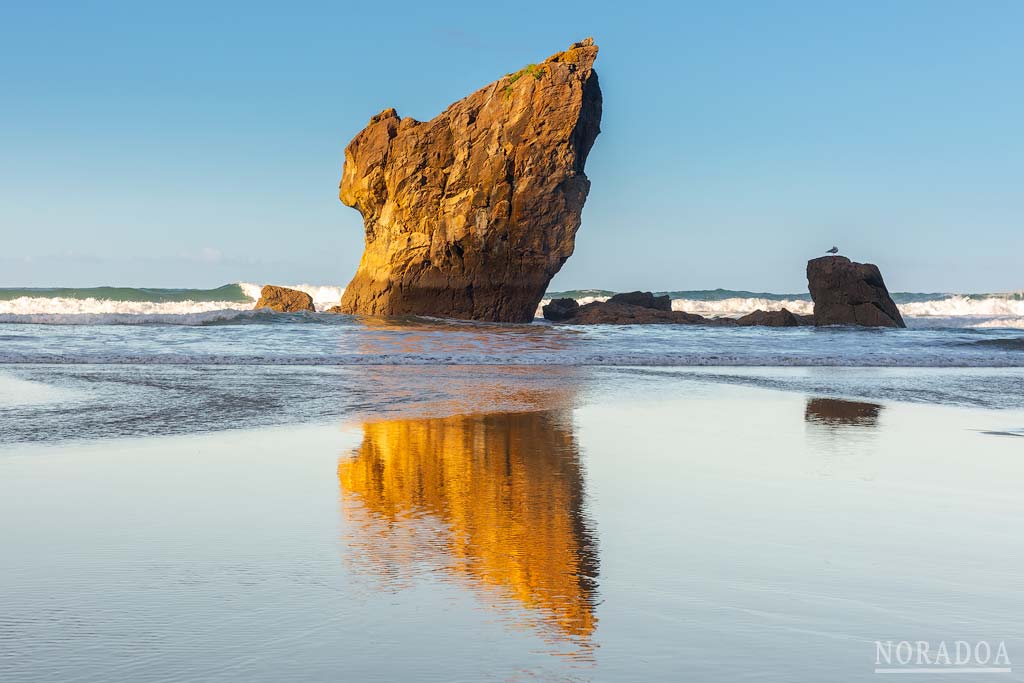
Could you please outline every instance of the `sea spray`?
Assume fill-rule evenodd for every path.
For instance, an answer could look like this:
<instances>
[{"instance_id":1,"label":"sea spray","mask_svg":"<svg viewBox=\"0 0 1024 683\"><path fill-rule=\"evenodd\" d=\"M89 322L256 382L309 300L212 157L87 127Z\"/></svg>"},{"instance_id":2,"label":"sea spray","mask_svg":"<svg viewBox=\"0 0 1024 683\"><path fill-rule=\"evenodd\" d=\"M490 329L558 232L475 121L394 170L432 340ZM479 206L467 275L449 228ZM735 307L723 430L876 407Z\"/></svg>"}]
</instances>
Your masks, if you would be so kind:
<instances>
[{"instance_id":1,"label":"sea spray","mask_svg":"<svg viewBox=\"0 0 1024 683\"><path fill-rule=\"evenodd\" d=\"M279 286L304 292L311 296L318 312L339 304L345 287L329 285L297 284L295 285L283 284ZM244 282L239 284L242 291L254 302L260 298L260 292L264 284L257 284ZM268 285L277 283L264 283Z\"/></svg>"}]
</instances>

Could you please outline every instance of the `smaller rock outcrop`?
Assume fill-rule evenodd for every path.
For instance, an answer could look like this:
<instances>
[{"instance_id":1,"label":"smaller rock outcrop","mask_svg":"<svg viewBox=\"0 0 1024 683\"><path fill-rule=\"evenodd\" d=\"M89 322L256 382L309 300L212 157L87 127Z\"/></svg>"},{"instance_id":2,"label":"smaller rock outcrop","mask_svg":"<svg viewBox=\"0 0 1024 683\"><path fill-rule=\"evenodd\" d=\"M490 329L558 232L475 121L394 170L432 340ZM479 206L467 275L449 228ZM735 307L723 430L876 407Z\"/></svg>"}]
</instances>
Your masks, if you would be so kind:
<instances>
[{"instance_id":1,"label":"smaller rock outcrop","mask_svg":"<svg viewBox=\"0 0 1024 683\"><path fill-rule=\"evenodd\" d=\"M619 304L624 304L665 311L672 311L670 295L655 296L650 292L634 291L634 292L615 294L608 301L608 303Z\"/></svg>"},{"instance_id":2,"label":"smaller rock outcrop","mask_svg":"<svg viewBox=\"0 0 1024 683\"><path fill-rule=\"evenodd\" d=\"M635 324L713 324L713 321L702 316L681 311L674 311L607 301L590 303L580 307L577 313L565 322L576 324L612 324L616 325Z\"/></svg>"},{"instance_id":3,"label":"smaller rock outcrop","mask_svg":"<svg viewBox=\"0 0 1024 683\"><path fill-rule=\"evenodd\" d=\"M735 323L740 326L796 327L797 326L813 324L812 320L807 320L802 316L798 316L794 314L787 309L784 308L776 311L765 311L760 309L736 319Z\"/></svg>"},{"instance_id":4,"label":"smaller rock outcrop","mask_svg":"<svg viewBox=\"0 0 1024 683\"><path fill-rule=\"evenodd\" d=\"M694 314L671 310L671 301L669 296L656 297L650 292L640 291L614 295L606 302L593 302L580 306L574 299L556 299L543 308L545 319L573 324L610 324L614 325L637 324L721 324L716 321Z\"/></svg>"},{"instance_id":5,"label":"smaller rock outcrop","mask_svg":"<svg viewBox=\"0 0 1024 683\"><path fill-rule=\"evenodd\" d=\"M707 318L697 314L672 310L670 295L655 296L650 292L638 291L614 295L605 302L593 302L580 306L576 300L569 298L555 299L543 307L543 314L546 320L575 324L605 324L616 325L639 324L694 324L725 327L744 326L794 327L814 324L812 316L797 315L786 309L775 311L759 310L737 319L726 317Z\"/></svg>"},{"instance_id":6,"label":"smaller rock outcrop","mask_svg":"<svg viewBox=\"0 0 1024 683\"><path fill-rule=\"evenodd\" d=\"M855 325L873 327L906 327L901 315L886 287L877 265L857 263L843 256L826 256L810 260L807 265L808 286L814 305L814 322L815 326L838 325Z\"/></svg>"},{"instance_id":7,"label":"smaller rock outcrop","mask_svg":"<svg viewBox=\"0 0 1024 683\"><path fill-rule=\"evenodd\" d=\"M578 311L580 307L579 303L574 299L570 298L561 298L551 300L542 310L544 318L551 321L562 321L567 320L575 315Z\"/></svg>"},{"instance_id":8,"label":"smaller rock outcrop","mask_svg":"<svg viewBox=\"0 0 1024 683\"><path fill-rule=\"evenodd\" d=\"M262 288L260 298L256 304L254 309L268 308L278 312L315 311L312 297L307 293L283 287L267 285Z\"/></svg>"}]
</instances>

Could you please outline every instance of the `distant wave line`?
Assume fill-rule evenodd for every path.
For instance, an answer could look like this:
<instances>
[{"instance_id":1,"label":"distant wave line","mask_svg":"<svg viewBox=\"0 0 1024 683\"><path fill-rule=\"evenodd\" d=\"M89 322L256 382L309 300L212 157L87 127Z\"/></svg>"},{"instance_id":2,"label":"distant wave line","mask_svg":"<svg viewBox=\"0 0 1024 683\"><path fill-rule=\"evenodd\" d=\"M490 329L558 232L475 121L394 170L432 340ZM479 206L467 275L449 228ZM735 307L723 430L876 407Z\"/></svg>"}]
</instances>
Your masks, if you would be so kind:
<instances>
[{"instance_id":1,"label":"distant wave line","mask_svg":"<svg viewBox=\"0 0 1024 683\"><path fill-rule=\"evenodd\" d=\"M0 288L0 322L59 324L174 324L199 325L229 321L252 308L259 295L262 284L242 282L211 289L105 288ZM950 294L894 293L894 299L910 325L918 327L1024 327L1024 295L1020 292L990 294ZM672 308L711 317L736 317L758 310L777 310L784 308L802 316L814 312L809 295L760 293L733 289L671 291ZM333 285L285 284L309 294L320 312L338 303L345 288ZM551 293L537 308L537 317L542 317L542 306L556 296L572 296L582 304L607 300L614 292L590 289Z\"/></svg>"}]
</instances>

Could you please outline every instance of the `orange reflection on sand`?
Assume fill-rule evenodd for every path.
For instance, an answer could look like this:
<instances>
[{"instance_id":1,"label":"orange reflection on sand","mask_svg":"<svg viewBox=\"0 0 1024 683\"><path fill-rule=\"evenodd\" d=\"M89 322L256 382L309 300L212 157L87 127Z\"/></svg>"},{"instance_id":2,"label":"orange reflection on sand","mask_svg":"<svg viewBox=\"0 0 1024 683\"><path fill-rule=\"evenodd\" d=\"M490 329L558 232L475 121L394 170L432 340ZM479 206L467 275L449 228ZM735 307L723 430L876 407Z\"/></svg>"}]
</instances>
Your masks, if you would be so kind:
<instances>
[{"instance_id":1,"label":"orange reflection on sand","mask_svg":"<svg viewBox=\"0 0 1024 683\"><path fill-rule=\"evenodd\" d=\"M596 550L583 511L583 483L576 443L566 415L549 411L396 420L363 424L364 439L351 458L341 459L338 469L345 515L360 536L352 550L363 555L362 562L386 582L414 575L425 559L440 563L447 575L472 588L493 591L506 600L528 609L532 621L558 637L587 638L595 630L594 591L598 565Z\"/></svg>"}]
</instances>

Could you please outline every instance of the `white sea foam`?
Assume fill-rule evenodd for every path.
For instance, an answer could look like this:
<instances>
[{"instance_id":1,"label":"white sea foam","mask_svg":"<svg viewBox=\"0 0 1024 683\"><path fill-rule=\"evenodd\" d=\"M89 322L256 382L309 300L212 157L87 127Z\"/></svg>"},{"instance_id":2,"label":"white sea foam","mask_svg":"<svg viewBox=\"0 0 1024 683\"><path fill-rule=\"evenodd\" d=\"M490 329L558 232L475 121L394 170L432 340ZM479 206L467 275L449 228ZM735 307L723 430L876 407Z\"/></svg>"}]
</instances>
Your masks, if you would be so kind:
<instances>
[{"instance_id":1,"label":"white sea foam","mask_svg":"<svg viewBox=\"0 0 1024 683\"><path fill-rule=\"evenodd\" d=\"M58 297L26 297L0 302L0 321L4 316L91 315L139 315L143 316L162 315L186 315L228 310L248 310L252 308L252 303L223 301L177 301L165 302L125 301L89 298L82 299Z\"/></svg>"},{"instance_id":2,"label":"white sea foam","mask_svg":"<svg viewBox=\"0 0 1024 683\"><path fill-rule=\"evenodd\" d=\"M233 320L257 314L247 305L245 309L225 308L188 312L85 312L73 313L41 312L28 314L22 313L0 313L0 323L14 323L60 325L137 325L160 324L193 326ZM204 302L196 305L217 304L224 302ZM193 302L175 302L175 306Z\"/></svg>"},{"instance_id":3,"label":"white sea foam","mask_svg":"<svg viewBox=\"0 0 1024 683\"><path fill-rule=\"evenodd\" d=\"M904 315L921 316L960 317L958 316L998 318L1024 318L1024 299L1018 298L1014 295L992 296L980 298L955 295L944 299L902 304L898 306Z\"/></svg>"},{"instance_id":4,"label":"white sea foam","mask_svg":"<svg viewBox=\"0 0 1024 683\"><path fill-rule=\"evenodd\" d=\"M62 400L66 401L84 393L40 382L23 380L0 373L0 407L11 407L55 403Z\"/></svg>"},{"instance_id":5,"label":"white sea foam","mask_svg":"<svg viewBox=\"0 0 1024 683\"><path fill-rule=\"evenodd\" d=\"M0 302L0 323L80 324L89 325L120 324L173 324L196 325L238 317L239 313L252 310L263 285L251 283L238 283L250 301L129 301L112 299L27 296ZM339 303L344 288L335 286L300 284L284 286L310 294L317 310L324 310Z\"/></svg>"},{"instance_id":6,"label":"white sea foam","mask_svg":"<svg viewBox=\"0 0 1024 683\"><path fill-rule=\"evenodd\" d=\"M1024 317L1024 302L1011 294L980 298L957 295L933 300L898 304L898 308L906 318L935 318L948 322L953 321L953 326L1017 326ZM800 299L730 298L717 301L680 299L674 299L672 305L673 309L709 316L741 316L759 309L770 311L785 308L797 315L809 315L813 313L813 302Z\"/></svg>"},{"instance_id":7,"label":"white sea foam","mask_svg":"<svg viewBox=\"0 0 1024 683\"><path fill-rule=\"evenodd\" d=\"M700 314L709 317L723 316L728 317L736 317L745 315L759 309L767 311L776 311L784 308L795 314L804 315L813 313L813 304L809 301L792 299L780 300L761 298L729 298L716 301L683 299L673 299L672 304L673 310Z\"/></svg>"}]
</instances>

